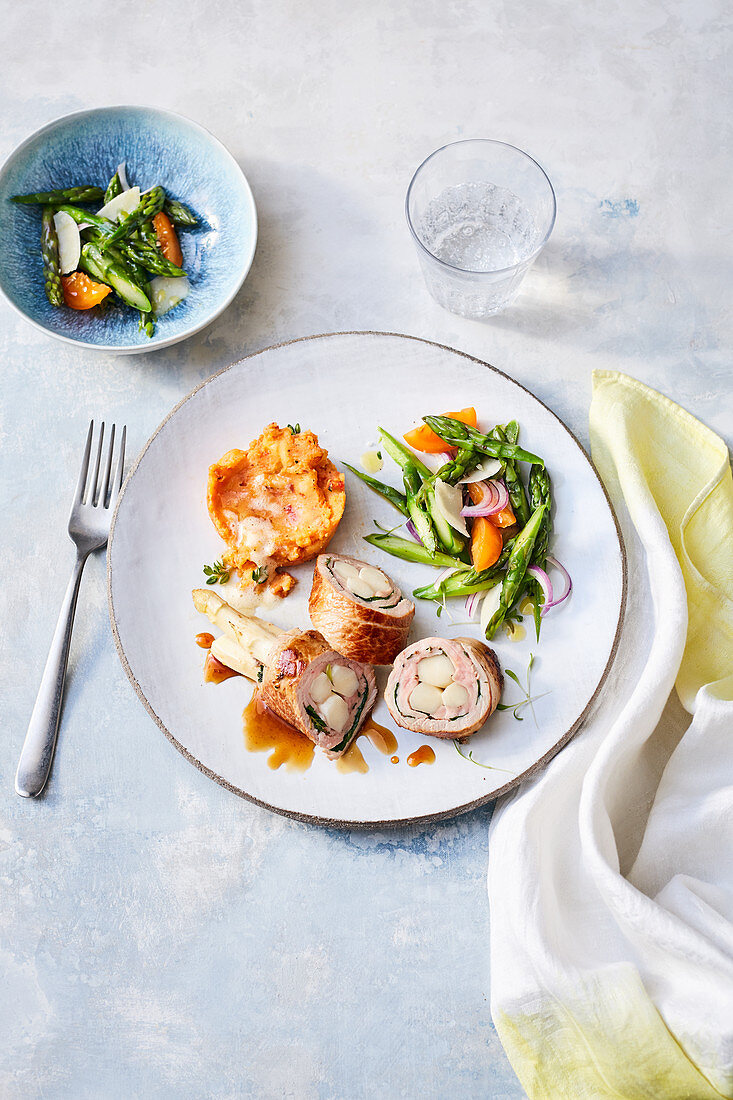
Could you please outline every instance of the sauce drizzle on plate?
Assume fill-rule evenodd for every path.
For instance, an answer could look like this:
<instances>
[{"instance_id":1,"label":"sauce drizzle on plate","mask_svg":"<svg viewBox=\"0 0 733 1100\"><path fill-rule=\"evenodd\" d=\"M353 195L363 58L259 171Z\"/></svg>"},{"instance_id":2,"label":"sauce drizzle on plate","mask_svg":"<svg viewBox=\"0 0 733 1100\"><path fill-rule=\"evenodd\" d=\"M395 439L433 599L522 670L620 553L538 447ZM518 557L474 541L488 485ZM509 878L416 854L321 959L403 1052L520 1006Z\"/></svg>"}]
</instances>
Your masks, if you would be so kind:
<instances>
[{"instance_id":1,"label":"sauce drizzle on plate","mask_svg":"<svg viewBox=\"0 0 733 1100\"><path fill-rule=\"evenodd\" d=\"M391 730L375 722L370 717L365 724L359 736L366 736L373 746L382 754L386 756L395 753L398 747L397 739Z\"/></svg>"},{"instance_id":2,"label":"sauce drizzle on plate","mask_svg":"<svg viewBox=\"0 0 733 1100\"><path fill-rule=\"evenodd\" d=\"M428 745L422 745L407 757L407 762L410 767L416 767L422 763L429 764L433 764L436 758L434 750Z\"/></svg>"},{"instance_id":3,"label":"sauce drizzle on plate","mask_svg":"<svg viewBox=\"0 0 733 1100\"><path fill-rule=\"evenodd\" d=\"M358 737L340 758L335 761L336 769L343 774L347 774L356 772L364 774L369 771L369 766L365 760L357 743Z\"/></svg>"},{"instance_id":4,"label":"sauce drizzle on plate","mask_svg":"<svg viewBox=\"0 0 733 1100\"><path fill-rule=\"evenodd\" d=\"M314 759L315 745L308 737L282 721L263 704L256 691L243 713L243 725L245 745L248 751L259 752L273 750L268 759L268 768L275 770L284 765L287 771L306 772L310 767Z\"/></svg>"}]
</instances>

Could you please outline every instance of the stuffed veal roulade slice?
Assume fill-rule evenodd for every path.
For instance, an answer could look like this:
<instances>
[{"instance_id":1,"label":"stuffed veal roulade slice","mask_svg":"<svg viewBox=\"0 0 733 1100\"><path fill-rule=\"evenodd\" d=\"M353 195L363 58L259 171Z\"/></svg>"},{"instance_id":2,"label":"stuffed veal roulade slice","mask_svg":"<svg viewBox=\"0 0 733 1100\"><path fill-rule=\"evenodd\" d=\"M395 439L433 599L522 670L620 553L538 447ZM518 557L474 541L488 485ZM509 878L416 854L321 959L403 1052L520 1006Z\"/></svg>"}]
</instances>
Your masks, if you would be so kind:
<instances>
[{"instance_id":1,"label":"stuffed veal roulade slice","mask_svg":"<svg viewBox=\"0 0 733 1100\"><path fill-rule=\"evenodd\" d=\"M376 699L376 684L373 670L370 666L342 656L316 631L285 631L256 617L246 616L231 607L208 588L194 590L192 594L195 607L225 632L211 644L211 652L219 661L257 684L261 701L280 718L307 736L330 757L339 757L349 747L367 719Z\"/></svg>"},{"instance_id":2,"label":"stuffed veal roulade slice","mask_svg":"<svg viewBox=\"0 0 733 1100\"><path fill-rule=\"evenodd\" d=\"M445 639L430 637L412 644L400 654L388 679L384 697L391 716L400 727L422 734L443 738L463 738L479 730L497 707L503 687L503 677L496 654L490 648L475 640L467 638Z\"/></svg>"},{"instance_id":3,"label":"stuffed veal roulade slice","mask_svg":"<svg viewBox=\"0 0 733 1100\"><path fill-rule=\"evenodd\" d=\"M377 694L374 673L370 666L345 657L331 648L325 638L316 631L291 631L281 637L273 648L266 666L260 696L263 702L282 719L305 734L330 757L341 756L356 737L373 707Z\"/></svg>"},{"instance_id":4,"label":"stuffed veal roulade slice","mask_svg":"<svg viewBox=\"0 0 733 1100\"><path fill-rule=\"evenodd\" d=\"M313 624L335 649L351 659L375 665L391 664L405 645L415 612L415 606L382 570L352 557L325 552L317 557L309 601L309 612Z\"/></svg>"}]
</instances>

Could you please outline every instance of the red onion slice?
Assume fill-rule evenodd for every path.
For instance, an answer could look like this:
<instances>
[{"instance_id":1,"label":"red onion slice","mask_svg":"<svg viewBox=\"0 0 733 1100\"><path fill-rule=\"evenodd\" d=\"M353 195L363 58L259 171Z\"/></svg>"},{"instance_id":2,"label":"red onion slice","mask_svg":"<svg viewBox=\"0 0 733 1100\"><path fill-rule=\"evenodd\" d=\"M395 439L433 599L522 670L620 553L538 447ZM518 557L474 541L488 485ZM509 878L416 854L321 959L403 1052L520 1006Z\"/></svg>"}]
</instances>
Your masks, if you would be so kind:
<instances>
[{"instance_id":1,"label":"red onion slice","mask_svg":"<svg viewBox=\"0 0 733 1100\"><path fill-rule=\"evenodd\" d=\"M540 613L542 617L552 608L557 606L567 598L572 590L572 582L569 574L563 565L551 555L546 555L546 563L562 573L565 583L565 589L559 597L555 598L552 582L544 570L534 565L529 567L527 571L538 581L543 591L544 599Z\"/></svg>"},{"instance_id":2,"label":"red onion slice","mask_svg":"<svg viewBox=\"0 0 733 1100\"><path fill-rule=\"evenodd\" d=\"M565 582L565 589L561 596L553 600L551 606L556 606L563 602L570 594L572 590L572 581L570 575L564 566L554 556L547 554L546 559L547 563L558 570L562 575ZM549 607L545 607L542 611L549 610Z\"/></svg>"},{"instance_id":3,"label":"red onion slice","mask_svg":"<svg viewBox=\"0 0 733 1100\"><path fill-rule=\"evenodd\" d=\"M480 592L475 592L477 593L469 594L466 598L465 607L469 620L473 621L477 604L484 593Z\"/></svg>"},{"instance_id":4,"label":"red onion slice","mask_svg":"<svg viewBox=\"0 0 733 1100\"><path fill-rule=\"evenodd\" d=\"M542 607L540 613L542 617L553 604L553 598L554 596L552 583L547 573L538 566L532 565L527 569L527 573L533 576L537 581L542 589L543 597Z\"/></svg>"},{"instance_id":5,"label":"red onion slice","mask_svg":"<svg viewBox=\"0 0 733 1100\"><path fill-rule=\"evenodd\" d=\"M408 532L418 543L422 545L422 541L419 536L417 531L412 521L407 519L405 526Z\"/></svg>"},{"instance_id":6,"label":"red onion slice","mask_svg":"<svg viewBox=\"0 0 733 1100\"><path fill-rule=\"evenodd\" d=\"M496 480L486 482L474 483L482 490L482 499L476 504L464 507L461 511L462 517L487 517L498 513L505 509L509 502L508 492L503 482Z\"/></svg>"}]
</instances>

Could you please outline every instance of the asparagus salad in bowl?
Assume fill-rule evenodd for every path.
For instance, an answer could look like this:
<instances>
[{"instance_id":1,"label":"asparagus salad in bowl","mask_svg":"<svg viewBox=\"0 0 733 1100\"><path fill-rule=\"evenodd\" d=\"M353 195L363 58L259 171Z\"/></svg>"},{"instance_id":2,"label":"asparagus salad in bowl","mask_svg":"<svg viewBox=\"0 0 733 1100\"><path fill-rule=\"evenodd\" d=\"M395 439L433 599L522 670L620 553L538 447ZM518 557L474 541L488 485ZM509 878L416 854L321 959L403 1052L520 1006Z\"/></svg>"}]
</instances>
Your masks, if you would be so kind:
<instances>
[{"instance_id":1,"label":"asparagus salad in bowl","mask_svg":"<svg viewBox=\"0 0 733 1100\"><path fill-rule=\"evenodd\" d=\"M78 184L49 191L12 196L11 202L42 211L38 259L43 265L44 291L51 306L83 311L99 306L105 313L109 306L109 297L137 312L140 329L151 339L155 330L155 321L186 298L190 288L176 228L191 228L199 224L196 215L179 200L169 197L159 184L144 191L128 183L125 162L119 165L104 189L92 184Z\"/></svg>"},{"instance_id":2,"label":"asparagus salad in bowl","mask_svg":"<svg viewBox=\"0 0 733 1100\"><path fill-rule=\"evenodd\" d=\"M139 107L111 107L71 114L41 129L15 150L0 172L0 289L25 318L50 335L82 346L129 353L163 347L192 335L211 322L234 298L249 270L256 242L257 220L251 192L239 166L215 138L194 123L169 112Z\"/></svg>"}]
</instances>

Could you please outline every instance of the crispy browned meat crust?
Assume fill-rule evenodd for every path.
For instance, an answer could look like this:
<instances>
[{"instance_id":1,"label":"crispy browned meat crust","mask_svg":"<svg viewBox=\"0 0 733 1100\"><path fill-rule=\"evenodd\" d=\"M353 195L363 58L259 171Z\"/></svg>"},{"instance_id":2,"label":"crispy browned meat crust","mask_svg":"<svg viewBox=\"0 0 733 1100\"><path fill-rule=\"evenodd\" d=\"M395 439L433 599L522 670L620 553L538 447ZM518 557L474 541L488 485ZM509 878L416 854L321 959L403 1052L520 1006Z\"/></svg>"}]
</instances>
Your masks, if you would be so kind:
<instances>
[{"instance_id":1,"label":"crispy browned meat crust","mask_svg":"<svg viewBox=\"0 0 733 1100\"><path fill-rule=\"evenodd\" d=\"M294 630L287 633L273 648L265 671L261 694L264 703L286 722L310 736L310 731L304 727L298 697L298 685L300 678L312 660L331 651L330 647L323 636L316 631L301 632Z\"/></svg>"},{"instance_id":2,"label":"crispy browned meat crust","mask_svg":"<svg viewBox=\"0 0 733 1100\"><path fill-rule=\"evenodd\" d=\"M375 665L391 664L405 645L415 612L414 603L404 598L392 613L364 605L333 584L326 565L329 555L319 555L315 568L309 602L309 612L313 624L337 651L350 658ZM358 566L366 564L357 559L341 555L332 556Z\"/></svg>"},{"instance_id":3,"label":"crispy browned meat crust","mask_svg":"<svg viewBox=\"0 0 733 1100\"><path fill-rule=\"evenodd\" d=\"M339 744L342 739L340 735L318 733L308 720L301 697L301 680L311 662L319 658L323 658L351 665L355 671L362 673L367 685L367 697L355 736L371 712L376 696L376 684L372 668L368 665L355 668L356 663L333 650L322 635L315 630L304 632L293 630L284 635L273 648L266 668L260 694L263 702L283 720L310 738L331 758L342 754L332 751L334 745Z\"/></svg>"}]
</instances>

